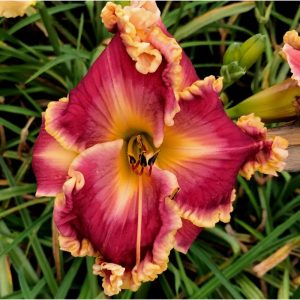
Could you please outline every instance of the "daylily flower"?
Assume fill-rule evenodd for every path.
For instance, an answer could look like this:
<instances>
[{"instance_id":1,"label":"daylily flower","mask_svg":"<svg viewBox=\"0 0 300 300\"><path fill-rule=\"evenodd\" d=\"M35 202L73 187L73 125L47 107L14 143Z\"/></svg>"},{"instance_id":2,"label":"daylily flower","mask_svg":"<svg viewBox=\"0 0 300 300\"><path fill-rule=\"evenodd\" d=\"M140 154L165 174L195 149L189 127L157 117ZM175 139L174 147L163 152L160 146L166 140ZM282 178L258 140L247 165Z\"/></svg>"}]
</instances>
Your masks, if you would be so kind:
<instances>
[{"instance_id":1,"label":"daylily flower","mask_svg":"<svg viewBox=\"0 0 300 300\"><path fill-rule=\"evenodd\" d=\"M199 80L191 63L177 43L167 32L160 20L158 10L154 2L134 2L133 6L123 7L109 2L102 12L105 26L116 33L107 47L95 62L87 74L68 97L50 103L43 117L43 124L34 148L33 167L38 182L37 195L56 196L54 207L54 219L60 235L60 247L75 256L96 256L93 272L103 277L104 292L108 295L116 294L122 289L136 290L142 282L153 280L167 268L169 253L173 247L185 253L203 227L213 227L217 221L229 222L235 193L233 188L240 168L247 176L263 164L262 170L274 173L282 169L286 146L268 138L262 125L252 116L239 124L241 129L228 118L218 97L222 87L221 81L212 76Z\"/></svg>"},{"instance_id":2,"label":"daylily flower","mask_svg":"<svg viewBox=\"0 0 300 300\"><path fill-rule=\"evenodd\" d=\"M284 54L291 69L292 74L293 74L292 78L297 81L299 86L300 86L300 37L295 29L291 31L288 31L284 36L284 46L282 50Z\"/></svg>"},{"instance_id":3,"label":"daylily flower","mask_svg":"<svg viewBox=\"0 0 300 300\"><path fill-rule=\"evenodd\" d=\"M32 5L34 5L36 1L34 0L25 0L23 1L0 1L0 17L10 18L14 18L19 16L22 17L25 13L28 8Z\"/></svg>"}]
</instances>

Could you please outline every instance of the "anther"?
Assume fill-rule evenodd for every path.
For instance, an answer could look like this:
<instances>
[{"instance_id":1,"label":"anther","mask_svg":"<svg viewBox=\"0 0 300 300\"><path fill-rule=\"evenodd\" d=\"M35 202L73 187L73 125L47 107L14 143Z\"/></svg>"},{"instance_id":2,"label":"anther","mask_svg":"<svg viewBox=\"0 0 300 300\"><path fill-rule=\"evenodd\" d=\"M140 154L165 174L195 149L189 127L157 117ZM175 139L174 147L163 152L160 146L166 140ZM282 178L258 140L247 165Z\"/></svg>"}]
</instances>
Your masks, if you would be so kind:
<instances>
[{"instance_id":1,"label":"anther","mask_svg":"<svg viewBox=\"0 0 300 300\"><path fill-rule=\"evenodd\" d=\"M141 135L136 135L129 138L127 149L127 153L128 161L133 172L139 176L145 173L150 176L152 172L152 168L157 158L159 151L149 142L145 136Z\"/></svg>"},{"instance_id":2,"label":"anther","mask_svg":"<svg viewBox=\"0 0 300 300\"><path fill-rule=\"evenodd\" d=\"M129 161L131 165L135 164L136 162L136 160L133 156L129 155L128 155L129 157Z\"/></svg>"},{"instance_id":3,"label":"anther","mask_svg":"<svg viewBox=\"0 0 300 300\"><path fill-rule=\"evenodd\" d=\"M178 188L175 189L169 197L171 197L169 198L173 200L177 195L180 190L179 186Z\"/></svg>"},{"instance_id":4,"label":"anther","mask_svg":"<svg viewBox=\"0 0 300 300\"><path fill-rule=\"evenodd\" d=\"M147 166L147 162L146 158L143 153L140 155L140 163L142 167L146 167Z\"/></svg>"},{"instance_id":5,"label":"anther","mask_svg":"<svg viewBox=\"0 0 300 300\"><path fill-rule=\"evenodd\" d=\"M158 150L148 161L148 166L152 166L155 162L158 156L159 152Z\"/></svg>"}]
</instances>

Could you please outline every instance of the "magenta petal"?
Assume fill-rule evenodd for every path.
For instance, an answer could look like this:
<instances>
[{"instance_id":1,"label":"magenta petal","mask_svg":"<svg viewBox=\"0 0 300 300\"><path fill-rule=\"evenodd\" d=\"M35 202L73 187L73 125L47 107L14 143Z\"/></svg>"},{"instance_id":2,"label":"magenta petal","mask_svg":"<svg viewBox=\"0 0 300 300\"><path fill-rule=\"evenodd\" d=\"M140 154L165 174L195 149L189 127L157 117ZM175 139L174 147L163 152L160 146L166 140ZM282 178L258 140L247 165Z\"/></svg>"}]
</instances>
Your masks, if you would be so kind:
<instances>
[{"instance_id":1,"label":"magenta petal","mask_svg":"<svg viewBox=\"0 0 300 300\"><path fill-rule=\"evenodd\" d=\"M164 141L157 162L160 168L168 170L175 174L181 189L175 199L180 207L183 218L188 219L196 225L202 227L213 227L217 221L229 221L233 197L232 191L240 168L246 160L257 148L256 142L241 131L226 115L221 102L214 91L212 82L201 88L201 95L194 96L193 100L185 100L180 102L181 111L175 116L175 126L166 128Z\"/></svg>"},{"instance_id":2,"label":"magenta petal","mask_svg":"<svg viewBox=\"0 0 300 300\"><path fill-rule=\"evenodd\" d=\"M143 132L153 137L154 144L158 146L162 143L164 123L171 123L177 103L171 89L165 86L161 78L164 67L163 63L155 73L144 75L138 72L135 68L134 63L128 55L118 34L116 35L103 52L77 87L70 92L69 103L52 103L46 111L46 130L64 146L79 152L96 144L122 138L126 139L135 134Z\"/></svg>"},{"instance_id":3,"label":"magenta petal","mask_svg":"<svg viewBox=\"0 0 300 300\"><path fill-rule=\"evenodd\" d=\"M241 169L240 174L249 180L256 170L257 171L266 174L277 176L277 172L282 171L285 166L285 161L288 156L288 151L286 150L288 146L288 140L285 139L279 136L272 137L268 136L267 128L264 125L260 118L253 114L242 116L238 119L237 124L241 129L241 130L255 141L258 147L251 157L249 157Z\"/></svg>"},{"instance_id":4,"label":"magenta petal","mask_svg":"<svg viewBox=\"0 0 300 300\"><path fill-rule=\"evenodd\" d=\"M198 77L192 63L188 57L173 37L167 30L161 20L156 28L149 36L149 41L162 53L165 60L168 63L164 71L163 77L167 84L173 87L174 92L179 100L181 96L181 92L188 87L198 80Z\"/></svg>"},{"instance_id":5,"label":"magenta petal","mask_svg":"<svg viewBox=\"0 0 300 300\"><path fill-rule=\"evenodd\" d=\"M62 191L62 187L67 178L69 166L77 154L75 152L64 149L56 140L45 131L44 118L43 119L41 129L38 137L35 143L33 150L33 156L32 165L37 181L37 189L36 196L54 196L58 193Z\"/></svg>"},{"instance_id":6,"label":"magenta petal","mask_svg":"<svg viewBox=\"0 0 300 300\"><path fill-rule=\"evenodd\" d=\"M300 85L300 50L298 49L294 49L294 48L287 44L283 47L283 50L285 54L286 54L288 63L291 69L292 74L294 75L291 77L298 81L298 85Z\"/></svg>"},{"instance_id":7,"label":"magenta petal","mask_svg":"<svg viewBox=\"0 0 300 300\"><path fill-rule=\"evenodd\" d=\"M194 67L192 63L186 54L183 51L181 62L180 62L182 69L182 81L180 90L182 90L187 87L191 85L196 81L199 79L197 75Z\"/></svg>"},{"instance_id":8,"label":"magenta petal","mask_svg":"<svg viewBox=\"0 0 300 300\"><path fill-rule=\"evenodd\" d=\"M299 86L300 86L300 37L297 31L296 30L293 30L286 32L284 36L284 41L285 43L283 49L282 49L285 56L291 69L292 75L293 73L292 78L296 80L297 81Z\"/></svg>"},{"instance_id":9,"label":"magenta petal","mask_svg":"<svg viewBox=\"0 0 300 300\"><path fill-rule=\"evenodd\" d=\"M201 231L203 229L195 225L191 222L187 220L183 219L182 222L182 228L179 229L176 234L176 240L175 249L183 253L187 253L188 250L199 234Z\"/></svg>"}]
</instances>

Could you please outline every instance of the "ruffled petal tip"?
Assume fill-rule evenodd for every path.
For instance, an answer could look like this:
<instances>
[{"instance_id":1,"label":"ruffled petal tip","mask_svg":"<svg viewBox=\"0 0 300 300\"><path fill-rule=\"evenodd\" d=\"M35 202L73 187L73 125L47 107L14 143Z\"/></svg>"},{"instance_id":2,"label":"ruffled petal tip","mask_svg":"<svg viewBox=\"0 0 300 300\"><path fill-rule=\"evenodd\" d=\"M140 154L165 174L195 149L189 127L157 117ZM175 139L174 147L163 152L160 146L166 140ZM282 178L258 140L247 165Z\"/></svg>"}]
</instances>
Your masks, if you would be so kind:
<instances>
[{"instance_id":1,"label":"ruffled petal tip","mask_svg":"<svg viewBox=\"0 0 300 300\"><path fill-rule=\"evenodd\" d=\"M138 1L130 6L123 7L109 1L101 12L101 17L105 27L110 31L114 31L118 30L129 55L136 63L136 69L143 74L152 73L156 71L160 65L162 60L161 53L151 45L147 39L146 31L149 31L155 27L160 17L160 12L154 2L150 3L147 1Z\"/></svg>"},{"instance_id":2,"label":"ruffled petal tip","mask_svg":"<svg viewBox=\"0 0 300 300\"><path fill-rule=\"evenodd\" d=\"M287 61L291 69L292 75L293 73L292 78L297 81L299 86L300 86L300 37L295 29L291 31L289 31L285 34L283 39L285 44L282 50Z\"/></svg>"},{"instance_id":3,"label":"ruffled petal tip","mask_svg":"<svg viewBox=\"0 0 300 300\"><path fill-rule=\"evenodd\" d=\"M223 87L223 77L220 77L216 79L213 75L206 77L202 80L198 80L196 81L191 85L186 87L180 92L179 93L179 99L184 100L193 100L195 96L200 96L201 98L204 94L207 95L207 91L209 93L220 93Z\"/></svg>"},{"instance_id":4,"label":"ruffled petal tip","mask_svg":"<svg viewBox=\"0 0 300 300\"><path fill-rule=\"evenodd\" d=\"M124 268L119 265L112 263L107 263L103 262L101 258L96 258L96 262L93 266L93 274L96 275L103 277L103 281L102 286L106 295L111 296L118 294L121 291L123 283L125 272L125 268Z\"/></svg>"},{"instance_id":5,"label":"ruffled petal tip","mask_svg":"<svg viewBox=\"0 0 300 300\"><path fill-rule=\"evenodd\" d=\"M66 149L79 153L85 149L85 146L80 144L78 139L76 135L69 134L68 129L70 129L66 126L65 117L69 103L69 99L65 97L60 99L57 101L53 101L49 103L46 111L45 112L45 127L46 131L54 137L56 141L57 141ZM71 126L76 126L75 117L72 121L72 124L69 119L67 125L76 130L76 127Z\"/></svg>"},{"instance_id":6,"label":"ruffled petal tip","mask_svg":"<svg viewBox=\"0 0 300 300\"><path fill-rule=\"evenodd\" d=\"M249 180L256 170L257 171L266 174L277 176L277 172L279 172L283 170L285 166L285 161L288 156L288 151L286 150L288 146L288 141L283 138L278 136L272 137L268 137L267 130L264 126L264 124L259 117L254 116L254 114L249 115L240 117L237 122L237 125L247 134L251 137L257 142L258 148L255 155L252 155L248 160L242 167L239 174Z\"/></svg>"},{"instance_id":7,"label":"ruffled petal tip","mask_svg":"<svg viewBox=\"0 0 300 300\"><path fill-rule=\"evenodd\" d=\"M76 140L69 135L65 134L66 130L62 124L63 116L65 113L69 103L69 99L65 97L60 99L57 101L53 101L49 103L46 111L45 112L45 127L46 131L54 137L56 141L57 141L65 148L78 153L84 150L84 147L80 147L76 144Z\"/></svg>"},{"instance_id":8,"label":"ruffled petal tip","mask_svg":"<svg viewBox=\"0 0 300 300\"><path fill-rule=\"evenodd\" d=\"M231 216L230 215L233 210L233 206L232 204L236 197L236 193L234 188L232 192L227 195L225 195L218 205L215 206L210 209L209 208L203 209L202 208L198 209L194 209L192 210L184 205L181 204L180 211L182 218L187 219L195 225L199 227L211 228L215 226L219 221L226 223L230 221Z\"/></svg>"},{"instance_id":9,"label":"ruffled petal tip","mask_svg":"<svg viewBox=\"0 0 300 300\"><path fill-rule=\"evenodd\" d=\"M69 173L69 179L64 183L63 188L63 192L57 194L54 204L55 210L54 216L54 220L64 229L64 235L60 233L58 238L61 250L65 251L70 252L72 256L76 257L91 256L97 256L100 254L94 248L89 240L85 238L81 239L78 239L74 227L67 222L66 222L57 221L61 218L66 217L66 214L73 208L73 204L70 199L70 195L74 192L77 192L83 188L85 181L81 172L75 171L70 168Z\"/></svg>"},{"instance_id":10,"label":"ruffled petal tip","mask_svg":"<svg viewBox=\"0 0 300 300\"><path fill-rule=\"evenodd\" d=\"M62 147L60 143L55 140L45 129L45 122L43 116L42 124L40 132L33 149L33 157L32 164L33 170L35 174L37 182L37 190L36 195L37 197L44 196L55 196L62 191L63 185L67 178L69 166L76 156L77 154Z\"/></svg>"},{"instance_id":11,"label":"ruffled petal tip","mask_svg":"<svg viewBox=\"0 0 300 300\"><path fill-rule=\"evenodd\" d=\"M77 216L74 216L68 219L68 214L73 208L73 204L71 198L72 193L77 192L82 189L85 184L85 180L81 172L75 171L70 167L68 174L69 178L64 184L62 190L63 192L57 194L55 199L54 206L54 218L55 222L59 225L59 243L61 250L66 251L71 253L71 255L76 257L79 256L97 256L100 254L93 247L89 240L85 238L81 239L77 238L76 230L72 224L72 220ZM61 234L60 229L63 229L64 233L65 234Z\"/></svg>"},{"instance_id":12,"label":"ruffled petal tip","mask_svg":"<svg viewBox=\"0 0 300 300\"><path fill-rule=\"evenodd\" d=\"M183 52L176 40L167 32L160 18L160 12L156 5L155 1L133 1L131 5L123 7L110 2L108 2L102 11L101 16L103 22L106 28L110 31L119 31L123 42L126 48L128 55L136 62L135 67L140 73L145 74L156 72L164 58L168 65L165 67L163 77L165 84L173 89L177 99L179 99L178 92L183 88L184 74L184 69L181 64Z\"/></svg>"},{"instance_id":13,"label":"ruffled petal tip","mask_svg":"<svg viewBox=\"0 0 300 300\"><path fill-rule=\"evenodd\" d=\"M71 237L65 237L61 235L60 234L58 238L59 240L60 249L64 251L70 252L72 256L77 257L90 256L94 256L96 257L99 253L95 251L91 243L86 239L84 239L80 241L75 238Z\"/></svg>"},{"instance_id":14,"label":"ruffled petal tip","mask_svg":"<svg viewBox=\"0 0 300 300\"><path fill-rule=\"evenodd\" d=\"M181 88L183 79L183 69L181 65L182 56L183 52L181 48L177 42L174 38L169 36L162 23L157 26L149 33L148 38L149 41L155 48L159 50L162 55L167 62L167 66L164 72L163 77L166 84L171 86L174 91L177 98L178 98L178 93Z\"/></svg>"}]
</instances>

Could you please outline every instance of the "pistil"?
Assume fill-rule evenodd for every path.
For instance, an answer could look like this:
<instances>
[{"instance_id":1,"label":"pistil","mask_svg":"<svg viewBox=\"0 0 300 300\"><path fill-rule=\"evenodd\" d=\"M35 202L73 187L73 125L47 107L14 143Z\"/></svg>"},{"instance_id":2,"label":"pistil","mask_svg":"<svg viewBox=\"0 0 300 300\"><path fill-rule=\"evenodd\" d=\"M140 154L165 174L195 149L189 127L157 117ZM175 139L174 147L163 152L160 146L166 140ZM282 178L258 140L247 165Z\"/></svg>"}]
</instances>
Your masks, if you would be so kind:
<instances>
[{"instance_id":1,"label":"pistil","mask_svg":"<svg viewBox=\"0 0 300 300\"><path fill-rule=\"evenodd\" d=\"M141 250L141 244L142 226L142 198L143 188L142 177L139 177L138 197L138 211L137 230L136 249L136 264L137 266L140 264Z\"/></svg>"}]
</instances>

